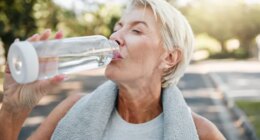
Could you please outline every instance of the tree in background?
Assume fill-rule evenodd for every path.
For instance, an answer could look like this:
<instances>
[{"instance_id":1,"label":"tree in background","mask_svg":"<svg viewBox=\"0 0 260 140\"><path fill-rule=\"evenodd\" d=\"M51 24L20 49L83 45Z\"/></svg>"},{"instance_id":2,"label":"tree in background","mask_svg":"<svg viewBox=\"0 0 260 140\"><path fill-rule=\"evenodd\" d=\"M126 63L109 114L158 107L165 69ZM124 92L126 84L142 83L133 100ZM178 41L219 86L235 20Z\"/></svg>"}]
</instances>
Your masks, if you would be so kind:
<instances>
[{"instance_id":1,"label":"tree in background","mask_svg":"<svg viewBox=\"0 0 260 140\"><path fill-rule=\"evenodd\" d=\"M196 34L206 33L210 36L216 39L220 42L222 49L222 53L227 53L227 49L225 43L229 39L235 38L239 39L241 48L246 54L250 54L251 50L253 49L251 44L254 39L260 32L260 4L252 4L250 5L245 3L245 1L239 0L225 1L227 0L197 0L193 1L184 7L180 8L187 17L193 29Z\"/></svg>"},{"instance_id":2,"label":"tree in background","mask_svg":"<svg viewBox=\"0 0 260 140\"><path fill-rule=\"evenodd\" d=\"M13 42L15 38L22 38L27 35L32 34L30 33L35 32L36 27L35 23L35 19L33 17L33 5L34 5L36 1L28 1L30 0L23 1L11 0L7 0L5 1L1 1L0 4L0 35L6 49Z\"/></svg>"},{"instance_id":3,"label":"tree in background","mask_svg":"<svg viewBox=\"0 0 260 140\"><path fill-rule=\"evenodd\" d=\"M6 53L11 43L17 38L23 40L35 33L40 32L45 29L49 28L54 30L61 30L65 32L65 36L81 36L86 35L101 34L106 36L110 35L113 29L114 24L119 18L121 11L121 7L118 5L111 5L102 3L92 2L89 0L80 0L84 3L85 10L81 11L78 11L77 8L72 9L66 9L56 5L53 1L45 0L26 0L22 1L14 0L5 0L0 2L0 38L4 44L5 51Z\"/></svg>"},{"instance_id":4,"label":"tree in background","mask_svg":"<svg viewBox=\"0 0 260 140\"><path fill-rule=\"evenodd\" d=\"M37 32L41 32L43 29L50 28L55 31L60 30L64 31L65 36L78 36L98 34L109 36L112 32L114 24L119 18L122 11L122 5L109 2L104 3L96 2L92 0L83 0L73 1L72 5L73 9L67 9L54 4L53 1L47 0L26 0L22 1L14 0L2 0L0 3L0 38L3 42L5 47L5 52L7 52L9 46L14 40L16 38L24 39ZM222 0L166 0L177 7L188 19L196 35L197 34L207 34L211 37L215 38L221 45L222 49L222 53L227 53L227 49L225 45L225 42L230 39L235 38L240 40L240 45L244 52L249 53L253 47L250 47L254 39L260 32L260 4L256 4L252 5L246 4L244 0L234 0L230 1ZM79 10L76 5L79 1L83 8Z\"/></svg>"},{"instance_id":5,"label":"tree in background","mask_svg":"<svg viewBox=\"0 0 260 140\"><path fill-rule=\"evenodd\" d=\"M50 0L38 0L33 6L33 12L32 10L33 17L35 20L36 28L37 28L36 32L39 32L47 28L54 29L52 30L57 30L56 27L59 22L58 18L56 17L60 14L62 14L62 8L58 6Z\"/></svg>"},{"instance_id":6,"label":"tree in background","mask_svg":"<svg viewBox=\"0 0 260 140\"><path fill-rule=\"evenodd\" d=\"M98 2L93 3L88 0L84 0L82 4L86 5L85 9L80 10L82 11L77 11L77 9L71 10L69 10L63 9L61 13L63 13L58 15L59 25L58 23L57 28L63 30L66 36L80 36L98 34L108 36L112 33L114 24L116 23L120 16L122 8L121 5L112 4L106 3L96 3Z\"/></svg>"},{"instance_id":7,"label":"tree in background","mask_svg":"<svg viewBox=\"0 0 260 140\"><path fill-rule=\"evenodd\" d=\"M234 25L232 28L232 32L234 35L234 37L240 40L240 45L242 48L244 50L251 55L253 55L257 48L253 45L256 37L260 34L260 4L257 4L247 5L243 3L239 3L235 8L232 17L231 17L233 21Z\"/></svg>"},{"instance_id":8,"label":"tree in background","mask_svg":"<svg viewBox=\"0 0 260 140\"><path fill-rule=\"evenodd\" d=\"M39 7L39 4L43 3L47 5L48 5L49 10L55 17L55 8L51 1L45 0L24 0L20 1L16 0L3 0L5 1L0 1L0 37L4 44L5 51L6 53L9 48L10 44L17 38L18 38L22 40L38 31L38 23L37 19L34 14L38 11L37 6ZM55 26L55 22L52 22L48 25ZM51 20L54 21L56 20Z\"/></svg>"}]
</instances>

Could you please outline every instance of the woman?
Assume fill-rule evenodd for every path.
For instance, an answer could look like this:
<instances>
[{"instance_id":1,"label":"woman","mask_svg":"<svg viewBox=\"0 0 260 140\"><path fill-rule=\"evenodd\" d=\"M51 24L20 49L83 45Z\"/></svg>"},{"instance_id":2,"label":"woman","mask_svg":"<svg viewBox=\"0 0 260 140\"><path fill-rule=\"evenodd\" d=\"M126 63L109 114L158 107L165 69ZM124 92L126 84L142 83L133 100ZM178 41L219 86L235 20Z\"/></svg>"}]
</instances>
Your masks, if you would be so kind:
<instances>
[{"instance_id":1,"label":"woman","mask_svg":"<svg viewBox=\"0 0 260 140\"><path fill-rule=\"evenodd\" d=\"M225 138L212 123L198 115L191 113L176 85L183 74L185 69L189 63L193 46L193 36L191 28L184 17L168 3L162 0L132 0L129 4L123 16L115 26L114 32L110 38L118 43L120 47L119 54L115 56L111 62L107 67L105 73L106 77L111 80L97 88L92 94L84 96L78 95L70 97L64 101L54 109L38 129L29 139L101 139L106 140L133 139L148 140L162 139L185 140L221 140ZM1 127L0 136L6 140L12 139L16 139L21 128L22 124L32 109L43 96L48 93L50 89L63 82L64 76L60 75L48 80L35 82L36 83L25 85L19 85L12 80L10 73L7 68L4 86L5 95L0 114ZM50 36L50 31L48 30L40 35L35 35L29 39L30 41L45 40ZM56 38L61 38L62 34L57 32Z\"/></svg>"}]
</instances>

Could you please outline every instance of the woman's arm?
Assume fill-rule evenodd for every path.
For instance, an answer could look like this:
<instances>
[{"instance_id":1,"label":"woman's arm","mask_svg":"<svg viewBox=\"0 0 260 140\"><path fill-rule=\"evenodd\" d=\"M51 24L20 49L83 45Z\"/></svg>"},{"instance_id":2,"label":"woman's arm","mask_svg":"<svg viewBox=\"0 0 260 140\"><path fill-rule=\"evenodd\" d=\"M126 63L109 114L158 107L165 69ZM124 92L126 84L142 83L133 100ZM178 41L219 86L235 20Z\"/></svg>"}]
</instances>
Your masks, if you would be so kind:
<instances>
[{"instance_id":1,"label":"woman's arm","mask_svg":"<svg viewBox=\"0 0 260 140\"><path fill-rule=\"evenodd\" d=\"M64 75L59 75L47 80L42 80L27 84L20 84L15 81L12 77L7 63L5 71L3 87L4 89L3 95L2 106L0 110L0 138L4 140L15 140L17 139L23 124L25 120L32 110L37 104L39 100L47 94L51 92L51 90L56 88L64 79ZM51 30L46 30L41 34L36 34L27 40L32 41L47 40L51 34ZM56 39L62 38L62 33L58 32L55 36Z\"/></svg>"},{"instance_id":2,"label":"woman's arm","mask_svg":"<svg viewBox=\"0 0 260 140\"><path fill-rule=\"evenodd\" d=\"M41 124L37 130L27 139L29 140L49 140L51 137L58 123L64 116L67 112L80 98L84 96L84 94L76 94L70 96L59 104L59 105L54 108L54 109L48 116Z\"/></svg>"},{"instance_id":3,"label":"woman's arm","mask_svg":"<svg viewBox=\"0 0 260 140\"><path fill-rule=\"evenodd\" d=\"M15 140L17 139L23 124L26 119L32 110L33 108L38 102L49 90L45 90L47 89L51 89L58 85L64 78L57 76L59 77L53 77L55 78L49 80L43 81L38 84L41 86L36 86L34 85L38 83L26 85L18 85L17 83L7 84L9 85L4 84L4 95L1 109L0 110L0 138L6 140ZM9 80L5 80L5 82L12 81L14 80L10 79ZM24 99L30 99L33 101L31 102L27 102L29 101ZM6 76L10 77L10 74L6 73Z\"/></svg>"},{"instance_id":4,"label":"woman's arm","mask_svg":"<svg viewBox=\"0 0 260 140\"><path fill-rule=\"evenodd\" d=\"M31 110L30 109L26 110L28 109L22 110L21 113L20 111L18 116L17 114L18 112L13 112L10 108L3 104L0 110L0 139L9 140L17 140L17 138L19 134L22 127L23 123L29 114L30 114Z\"/></svg>"},{"instance_id":5,"label":"woman's arm","mask_svg":"<svg viewBox=\"0 0 260 140\"><path fill-rule=\"evenodd\" d=\"M222 134L214 124L205 118L193 112L192 111L192 116L195 123L196 127L199 137L200 140L226 140L224 136Z\"/></svg>"}]
</instances>

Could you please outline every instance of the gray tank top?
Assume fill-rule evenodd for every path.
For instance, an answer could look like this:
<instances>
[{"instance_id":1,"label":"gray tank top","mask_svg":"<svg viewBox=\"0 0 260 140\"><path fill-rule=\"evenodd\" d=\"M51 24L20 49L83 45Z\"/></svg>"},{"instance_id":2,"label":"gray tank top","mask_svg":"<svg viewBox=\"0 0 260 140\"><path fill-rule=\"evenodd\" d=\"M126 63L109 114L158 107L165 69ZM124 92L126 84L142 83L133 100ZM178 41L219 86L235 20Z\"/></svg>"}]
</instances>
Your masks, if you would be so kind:
<instances>
[{"instance_id":1,"label":"gray tank top","mask_svg":"<svg viewBox=\"0 0 260 140\"><path fill-rule=\"evenodd\" d=\"M138 124L136 124L130 123L124 120L123 119L119 114L116 109L114 109L110 118L107 126L104 133L103 140L159 140L163 139L163 113L162 113L158 116L152 120L144 123Z\"/></svg>"}]
</instances>

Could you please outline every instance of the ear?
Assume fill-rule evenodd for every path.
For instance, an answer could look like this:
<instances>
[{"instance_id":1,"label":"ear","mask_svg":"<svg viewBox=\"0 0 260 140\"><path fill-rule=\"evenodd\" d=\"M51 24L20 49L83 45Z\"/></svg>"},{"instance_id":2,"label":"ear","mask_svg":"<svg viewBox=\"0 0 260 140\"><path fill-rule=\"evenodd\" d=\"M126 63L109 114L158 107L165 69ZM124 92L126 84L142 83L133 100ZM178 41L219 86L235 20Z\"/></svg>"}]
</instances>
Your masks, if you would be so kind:
<instances>
[{"instance_id":1,"label":"ear","mask_svg":"<svg viewBox=\"0 0 260 140\"><path fill-rule=\"evenodd\" d=\"M173 51L169 52L165 52L165 56L164 54L162 65L164 70L168 70L168 69L172 68L180 62L182 58L182 51L179 49L174 49Z\"/></svg>"}]
</instances>

